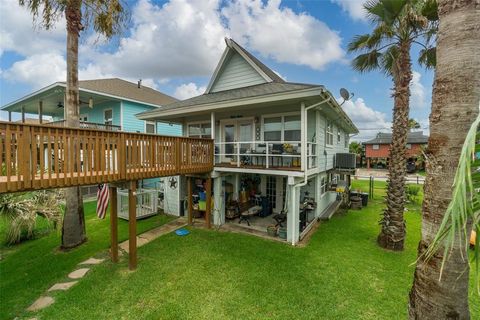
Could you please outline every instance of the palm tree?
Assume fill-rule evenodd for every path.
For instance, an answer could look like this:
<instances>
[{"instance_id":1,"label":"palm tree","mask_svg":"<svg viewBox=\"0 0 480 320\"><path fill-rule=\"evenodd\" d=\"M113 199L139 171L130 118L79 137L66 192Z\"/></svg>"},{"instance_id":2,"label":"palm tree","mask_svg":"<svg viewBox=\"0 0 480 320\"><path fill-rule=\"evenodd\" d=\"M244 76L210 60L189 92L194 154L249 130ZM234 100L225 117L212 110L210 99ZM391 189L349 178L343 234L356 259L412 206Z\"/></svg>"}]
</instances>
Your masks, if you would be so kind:
<instances>
[{"instance_id":1,"label":"palm tree","mask_svg":"<svg viewBox=\"0 0 480 320\"><path fill-rule=\"evenodd\" d=\"M410 118L408 122L408 125L410 130L415 129L419 129L421 128L420 124L415 120L416 119Z\"/></svg>"},{"instance_id":2,"label":"palm tree","mask_svg":"<svg viewBox=\"0 0 480 320\"><path fill-rule=\"evenodd\" d=\"M462 181L461 173L468 178L468 149L473 148L467 146L462 154L462 146L467 137L467 133L479 111L480 91L480 34L479 30L480 8L477 0L452 1L448 0L438 0L439 28L437 43L437 63L433 89L432 108L430 119L430 135L427 156L427 175L424 190L422 237L418 247L418 258L409 300L409 315L411 319L469 319L468 293L469 283L469 267L465 238L472 226L472 217L478 231L479 225L479 213L472 210L468 197L471 193L471 186ZM457 178L455 170L458 166ZM452 185L455 184L452 195ZM469 136L471 142L471 130Z\"/></svg>"},{"instance_id":3,"label":"palm tree","mask_svg":"<svg viewBox=\"0 0 480 320\"><path fill-rule=\"evenodd\" d=\"M435 48L429 45L436 32L436 8L434 0L370 0L363 6L374 26L372 34L358 35L352 40L348 47L349 52L362 52L352 62L353 68L360 72L380 70L393 79L393 96L394 100L392 134L392 142L390 148L389 176L387 194L387 207L380 222L381 230L377 240L381 247L392 250L403 250L406 231L403 217L405 202L406 150L407 134L409 130L409 103L410 91L409 87L412 77L412 71L410 51L413 44L418 44L422 46L419 57L419 62L428 67L432 67L435 62Z\"/></svg>"},{"instance_id":4,"label":"palm tree","mask_svg":"<svg viewBox=\"0 0 480 320\"><path fill-rule=\"evenodd\" d=\"M119 0L19 0L19 5L28 7L33 17L34 21L38 21L40 26L48 30L53 26L60 16L64 15L66 19L67 39L66 53L67 59L66 98L65 113L65 119L68 127L79 127L79 98L78 75L78 44L80 32L84 30L85 25L91 25L96 32L109 38L119 33L126 25L128 15ZM82 194L79 187L65 188L66 205L62 233L62 248L67 249L75 247L86 241L85 223Z\"/></svg>"}]
</instances>

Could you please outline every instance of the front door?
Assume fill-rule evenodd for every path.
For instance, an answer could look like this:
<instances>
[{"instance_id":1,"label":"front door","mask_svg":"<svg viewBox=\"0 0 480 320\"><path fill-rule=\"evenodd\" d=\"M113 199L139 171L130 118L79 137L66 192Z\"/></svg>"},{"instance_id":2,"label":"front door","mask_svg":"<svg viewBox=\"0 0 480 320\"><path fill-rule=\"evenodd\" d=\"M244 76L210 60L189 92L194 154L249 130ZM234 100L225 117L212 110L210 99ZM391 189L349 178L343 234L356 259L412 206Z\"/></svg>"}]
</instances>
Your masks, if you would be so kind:
<instances>
[{"instance_id":1,"label":"front door","mask_svg":"<svg viewBox=\"0 0 480 320\"><path fill-rule=\"evenodd\" d=\"M221 158L223 162L237 161L237 157L238 153L243 154L247 151L252 148L254 124L252 120L228 120L222 122L221 130L222 136L221 138L222 146L221 150L222 156Z\"/></svg>"}]
</instances>

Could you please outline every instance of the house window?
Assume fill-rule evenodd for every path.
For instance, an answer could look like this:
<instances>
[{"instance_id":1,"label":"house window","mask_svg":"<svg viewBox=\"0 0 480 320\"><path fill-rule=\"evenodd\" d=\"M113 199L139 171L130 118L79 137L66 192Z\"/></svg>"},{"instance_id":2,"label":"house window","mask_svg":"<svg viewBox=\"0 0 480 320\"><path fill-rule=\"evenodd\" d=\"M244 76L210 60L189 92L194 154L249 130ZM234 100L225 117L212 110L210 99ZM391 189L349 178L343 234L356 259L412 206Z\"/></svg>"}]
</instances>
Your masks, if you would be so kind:
<instances>
[{"instance_id":1,"label":"house window","mask_svg":"<svg viewBox=\"0 0 480 320\"><path fill-rule=\"evenodd\" d=\"M267 141L281 141L282 139L282 117L270 117L264 119L264 140Z\"/></svg>"},{"instance_id":2,"label":"house window","mask_svg":"<svg viewBox=\"0 0 480 320\"><path fill-rule=\"evenodd\" d=\"M326 187L327 185L325 177L323 177L321 178L320 191L320 195L322 195L326 193Z\"/></svg>"},{"instance_id":3,"label":"house window","mask_svg":"<svg viewBox=\"0 0 480 320\"><path fill-rule=\"evenodd\" d=\"M372 149L375 150L379 150L379 145L378 144L374 144L373 146L372 144Z\"/></svg>"},{"instance_id":4,"label":"house window","mask_svg":"<svg viewBox=\"0 0 480 320\"><path fill-rule=\"evenodd\" d=\"M349 148L349 136L346 132L344 138L345 139L344 142L344 146L345 148Z\"/></svg>"},{"instance_id":5,"label":"house window","mask_svg":"<svg viewBox=\"0 0 480 320\"><path fill-rule=\"evenodd\" d=\"M189 137L200 138L211 138L211 126L209 122L205 122L207 123L201 123L189 124L188 127L188 133L187 133Z\"/></svg>"},{"instance_id":6,"label":"house window","mask_svg":"<svg viewBox=\"0 0 480 320\"><path fill-rule=\"evenodd\" d=\"M112 125L113 123L113 113L112 109L106 109L108 110L104 110L104 124L107 125Z\"/></svg>"},{"instance_id":7,"label":"house window","mask_svg":"<svg viewBox=\"0 0 480 320\"><path fill-rule=\"evenodd\" d=\"M331 122L327 121L326 127L326 131L325 140L326 145L333 145L333 141L334 137L333 132L333 126Z\"/></svg>"},{"instance_id":8,"label":"house window","mask_svg":"<svg viewBox=\"0 0 480 320\"><path fill-rule=\"evenodd\" d=\"M412 145L410 144L406 144L406 148L408 149L411 149L412 147Z\"/></svg>"},{"instance_id":9,"label":"house window","mask_svg":"<svg viewBox=\"0 0 480 320\"><path fill-rule=\"evenodd\" d=\"M145 127L145 131L146 133L150 133L152 134L156 133L155 127L155 122L153 121L146 121Z\"/></svg>"},{"instance_id":10,"label":"house window","mask_svg":"<svg viewBox=\"0 0 480 320\"><path fill-rule=\"evenodd\" d=\"M284 140L287 141L300 141L301 139L301 119L299 115L294 115L296 116L285 116L284 119Z\"/></svg>"}]
</instances>

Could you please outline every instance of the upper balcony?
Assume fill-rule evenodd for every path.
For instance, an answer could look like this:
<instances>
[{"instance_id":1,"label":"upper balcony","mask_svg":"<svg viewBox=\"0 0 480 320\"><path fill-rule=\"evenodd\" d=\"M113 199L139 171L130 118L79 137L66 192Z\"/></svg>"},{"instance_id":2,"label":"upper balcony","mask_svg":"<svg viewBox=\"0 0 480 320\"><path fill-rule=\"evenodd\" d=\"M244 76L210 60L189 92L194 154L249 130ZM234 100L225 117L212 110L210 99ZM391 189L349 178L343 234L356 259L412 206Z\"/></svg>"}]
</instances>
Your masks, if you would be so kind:
<instances>
[{"instance_id":1,"label":"upper balcony","mask_svg":"<svg viewBox=\"0 0 480 320\"><path fill-rule=\"evenodd\" d=\"M215 167L269 170L292 171L302 171L316 168L318 166L317 157L317 143L307 142L306 155L305 160L302 160L302 145L301 141L243 141L239 142L219 142L215 143Z\"/></svg>"}]
</instances>

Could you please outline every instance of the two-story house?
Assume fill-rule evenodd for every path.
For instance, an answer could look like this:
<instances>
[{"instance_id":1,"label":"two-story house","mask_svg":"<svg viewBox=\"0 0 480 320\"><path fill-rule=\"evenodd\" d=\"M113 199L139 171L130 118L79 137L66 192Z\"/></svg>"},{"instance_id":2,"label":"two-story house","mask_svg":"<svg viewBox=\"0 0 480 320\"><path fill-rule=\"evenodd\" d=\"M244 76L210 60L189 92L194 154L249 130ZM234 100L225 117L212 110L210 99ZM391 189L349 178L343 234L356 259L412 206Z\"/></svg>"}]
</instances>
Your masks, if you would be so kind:
<instances>
[{"instance_id":1,"label":"two-story house","mask_svg":"<svg viewBox=\"0 0 480 320\"><path fill-rule=\"evenodd\" d=\"M390 155L390 146L392 139L392 133L378 133L375 138L362 143L365 147L365 156L368 169L373 168L384 168L388 167ZM407 136L406 154L405 154L408 164L412 164L408 171L415 170L417 166L423 167L423 164L416 165L417 160L421 155L428 142L428 136L424 135L422 131L410 131Z\"/></svg>"},{"instance_id":2,"label":"two-story house","mask_svg":"<svg viewBox=\"0 0 480 320\"><path fill-rule=\"evenodd\" d=\"M279 223L286 226L287 241L295 244L305 235L312 223L329 212L336 203L337 195L330 187L340 179L346 179L339 169L345 169L349 174L355 165L354 155L348 154L350 161L346 168L341 161L335 162L336 155L348 153L349 135L359 132L355 126L327 89L320 85L287 82L230 38L226 40L226 48L204 94L138 114L139 119L182 124L184 136L215 139L215 167L212 173L214 201L213 220L218 226L227 223L258 225L265 230L266 225ZM185 178L180 184L182 199L188 188ZM194 188L203 183L197 178ZM263 217L252 217L256 213Z\"/></svg>"},{"instance_id":3,"label":"two-story house","mask_svg":"<svg viewBox=\"0 0 480 320\"><path fill-rule=\"evenodd\" d=\"M177 99L146 86L142 85L141 81L134 83L117 78L110 79L100 79L79 81L80 119L80 127L85 128L114 131L120 131L146 133L156 133L164 135L173 135L178 136L182 134L181 126L162 122L140 120L135 116L137 113L154 110L177 101ZM13 113L20 114L19 122L34 122L46 124L53 126L64 126L65 98L66 83L62 82L57 82L25 96L2 107L2 110L8 112L9 121L13 120ZM179 208L178 203L178 191L171 191L168 196L173 199L169 208L165 208L168 213L178 214ZM142 186L148 188L158 188L159 179L142 180ZM96 186L83 188L85 194L96 194ZM34 115L34 119L28 115ZM169 180L163 178L159 180Z\"/></svg>"}]
</instances>

